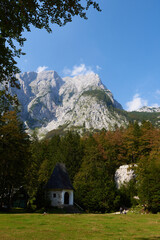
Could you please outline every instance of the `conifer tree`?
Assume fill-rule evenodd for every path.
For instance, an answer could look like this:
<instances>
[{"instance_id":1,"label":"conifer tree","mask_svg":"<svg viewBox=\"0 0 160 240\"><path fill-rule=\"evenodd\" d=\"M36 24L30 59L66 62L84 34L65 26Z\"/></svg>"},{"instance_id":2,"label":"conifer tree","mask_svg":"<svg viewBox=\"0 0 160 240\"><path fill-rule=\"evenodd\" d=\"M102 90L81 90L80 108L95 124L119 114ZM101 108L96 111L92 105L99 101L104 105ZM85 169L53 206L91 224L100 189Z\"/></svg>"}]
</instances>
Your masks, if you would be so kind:
<instances>
[{"instance_id":1,"label":"conifer tree","mask_svg":"<svg viewBox=\"0 0 160 240\"><path fill-rule=\"evenodd\" d=\"M142 204L143 204L144 208L155 213L159 212L160 210L160 154L156 152L152 152L149 157L143 157L138 164L137 170L136 171L137 177L138 195Z\"/></svg>"},{"instance_id":2,"label":"conifer tree","mask_svg":"<svg viewBox=\"0 0 160 240\"><path fill-rule=\"evenodd\" d=\"M111 169L111 164L104 159L101 151L99 151L98 145L95 139L91 136L85 141L85 154L83 160L82 165L79 171L76 175L74 181L74 185L76 192L76 201L85 209L91 212L109 212L116 209L117 200L115 184Z\"/></svg>"},{"instance_id":3,"label":"conifer tree","mask_svg":"<svg viewBox=\"0 0 160 240\"><path fill-rule=\"evenodd\" d=\"M138 123L136 122L130 124L125 132L124 141L124 145L127 151L127 163L135 163L139 160L140 154L140 145L141 129Z\"/></svg>"},{"instance_id":4,"label":"conifer tree","mask_svg":"<svg viewBox=\"0 0 160 240\"><path fill-rule=\"evenodd\" d=\"M13 195L14 188L18 188L24 184L25 180L24 176L25 176L28 164L29 158L29 145L30 143L28 135L25 132L22 124L19 120L15 112L6 112L0 119L0 197L1 195L0 202L0 206L7 198L7 204L10 208L12 193Z\"/></svg>"},{"instance_id":5,"label":"conifer tree","mask_svg":"<svg viewBox=\"0 0 160 240\"><path fill-rule=\"evenodd\" d=\"M83 145L83 141L81 141L80 136L78 133L74 133L70 131L68 131L65 136L61 138L61 142L60 149L62 156L63 154L63 159L61 159L65 164L70 177L71 182L73 182L74 177L77 172L78 172L82 162L83 154L83 150L84 146Z\"/></svg>"}]
</instances>

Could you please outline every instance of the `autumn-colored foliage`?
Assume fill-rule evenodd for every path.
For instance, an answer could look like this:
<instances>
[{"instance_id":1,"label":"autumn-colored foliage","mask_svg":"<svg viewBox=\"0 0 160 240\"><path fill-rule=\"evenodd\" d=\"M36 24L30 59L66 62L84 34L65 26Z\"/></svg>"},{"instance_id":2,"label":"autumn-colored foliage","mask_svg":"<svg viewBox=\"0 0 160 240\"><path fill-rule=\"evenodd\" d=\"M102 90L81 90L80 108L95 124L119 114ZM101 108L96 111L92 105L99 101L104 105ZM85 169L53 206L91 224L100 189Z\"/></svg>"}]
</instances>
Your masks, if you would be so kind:
<instances>
[{"instance_id":1,"label":"autumn-colored foliage","mask_svg":"<svg viewBox=\"0 0 160 240\"><path fill-rule=\"evenodd\" d=\"M103 130L99 132L84 136L80 136L78 133L68 132L63 136L55 136L50 139L38 140L36 133L32 137L32 141L30 141L15 113L16 112L6 112L0 120L0 200L2 205L6 196L8 196L8 205L11 198L13 189L23 185L27 191L30 197L29 204L31 208L40 208L45 206L44 187L53 170L56 163L61 162L65 163L70 177L75 189L75 201L86 210L90 212L109 212L118 210L120 206L130 207L138 202L133 197L138 194L140 202L145 209L154 212L160 211L160 129L153 127L150 122L143 122L141 125L136 122L131 124L126 128L117 128L113 131L109 131ZM136 179L121 187L121 189L117 189L114 178L116 169L125 164L135 164Z\"/></svg>"}]
</instances>

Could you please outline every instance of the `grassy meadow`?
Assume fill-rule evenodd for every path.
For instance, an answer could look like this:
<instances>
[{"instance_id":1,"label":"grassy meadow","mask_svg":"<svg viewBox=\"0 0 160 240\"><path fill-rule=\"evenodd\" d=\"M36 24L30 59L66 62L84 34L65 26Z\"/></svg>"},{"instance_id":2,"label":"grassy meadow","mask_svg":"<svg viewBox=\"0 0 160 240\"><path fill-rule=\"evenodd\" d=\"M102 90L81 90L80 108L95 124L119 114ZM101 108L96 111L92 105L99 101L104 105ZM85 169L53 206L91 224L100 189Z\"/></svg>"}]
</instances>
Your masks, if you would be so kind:
<instances>
[{"instance_id":1,"label":"grassy meadow","mask_svg":"<svg viewBox=\"0 0 160 240\"><path fill-rule=\"evenodd\" d=\"M45 215L41 214L0 214L0 240L9 240L18 239L25 240L34 239L41 240L39 239L47 240L51 239L58 240L69 240L76 239L74 240L87 239L93 240L114 239L140 239L145 240L149 239L153 240L160 239L160 214L155 215L149 214L145 215L131 214L124 215L102 214L49 214Z\"/></svg>"}]
</instances>

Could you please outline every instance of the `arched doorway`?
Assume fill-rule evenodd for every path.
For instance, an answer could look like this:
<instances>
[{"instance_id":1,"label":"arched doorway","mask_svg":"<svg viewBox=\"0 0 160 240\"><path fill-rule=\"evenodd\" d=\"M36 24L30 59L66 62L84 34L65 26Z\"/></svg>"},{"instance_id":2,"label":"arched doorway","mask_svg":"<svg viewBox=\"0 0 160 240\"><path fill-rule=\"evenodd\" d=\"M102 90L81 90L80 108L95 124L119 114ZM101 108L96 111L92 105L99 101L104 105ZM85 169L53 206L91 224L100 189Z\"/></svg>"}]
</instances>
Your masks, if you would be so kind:
<instances>
[{"instance_id":1,"label":"arched doorway","mask_svg":"<svg viewBox=\"0 0 160 240\"><path fill-rule=\"evenodd\" d=\"M69 193L67 192L65 192L64 197L64 204L69 204Z\"/></svg>"}]
</instances>

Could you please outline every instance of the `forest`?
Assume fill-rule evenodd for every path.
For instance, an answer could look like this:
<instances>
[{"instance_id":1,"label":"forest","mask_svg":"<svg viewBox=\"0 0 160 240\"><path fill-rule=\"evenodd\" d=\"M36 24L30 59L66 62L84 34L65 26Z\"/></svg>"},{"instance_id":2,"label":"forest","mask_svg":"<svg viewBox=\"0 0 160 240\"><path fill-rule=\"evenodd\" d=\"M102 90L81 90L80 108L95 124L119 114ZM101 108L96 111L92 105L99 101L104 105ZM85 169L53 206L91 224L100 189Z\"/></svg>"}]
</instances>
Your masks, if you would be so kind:
<instances>
[{"instance_id":1,"label":"forest","mask_svg":"<svg viewBox=\"0 0 160 240\"><path fill-rule=\"evenodd\" d=\"M55 135L51 138L47 139L39 140L35 131L31 137L27 134L22 123L14 111L9 111L1 115L0 122L0 209L5 204L10 208L14 190L22 186L26 189L29 197L28 208L34 211L43 207L48 207L49 203L45 198L45 185L49 178L57 162L60 162L65 164L75 191L75 201L87 212L101 213L118 211L121 206L128 208L139 205L146 211L154 213L160 212L160 129L155 127L148 121L143 121L141 124L135 121L131 123L125 128L121 127L111 131L103 129L99 132L95 133L88 133L81 135L76 132L67 131L63 136ZM136 178L132 179L128 184L124 184L120 189L117 189L115 181L115 172L120 166L125 164L132 164L135 172ZM138 196L139 200L133 197Z\"/></svg>"}]
</instances>

